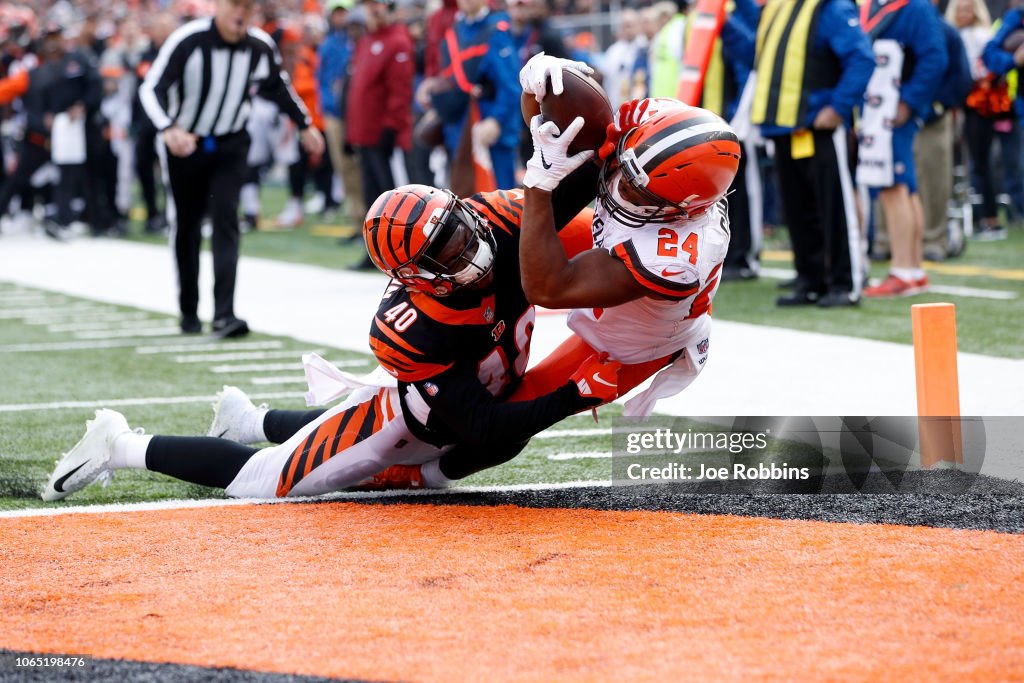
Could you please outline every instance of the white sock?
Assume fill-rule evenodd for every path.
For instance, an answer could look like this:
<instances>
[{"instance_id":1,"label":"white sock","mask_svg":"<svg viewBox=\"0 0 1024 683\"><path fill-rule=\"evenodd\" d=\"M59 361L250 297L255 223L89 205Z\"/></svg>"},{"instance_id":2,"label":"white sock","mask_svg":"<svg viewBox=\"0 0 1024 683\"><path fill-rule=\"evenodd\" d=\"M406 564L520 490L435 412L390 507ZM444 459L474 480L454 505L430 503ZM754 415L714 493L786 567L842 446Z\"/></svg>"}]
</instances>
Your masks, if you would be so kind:
<instances>
[{"instance_id":1,"label":"white sock","mask_svg":"<svg viewBox=\"0 0 1024 683\"><path fill-rule=\"evenodd\" d=\"M152 435L139 434L130 431L122 433L114 439L113 450L109 463L111 469L133 468L138 469L146 469L146 454Z\"/></svg>"},{"instance_id":2,"label":"white sock","mask_svg":"<svg viewBox=\"0 0 1024 683\"><path fill-rule=\"evenodd\" d=\"M425 488L448 488L455 482L441 473L440 468L440 459L435 460L429 461L421 466L421 474Z\"/></svg>"},{"instance_id":3,"label":"white sock","mask_svg":"<svg viewBox=\"0 0 1024 683\"><path fill-rule=\"evenodd\" d=\"M269 409L265 407L258 407L256 411L253 411L245 415L239 427L239 433L243 440L243 443L260 443L268 440L265 433L264 424L265 417Z\"/></svg>"},{"instance_id":4,"label":"white sock","mask_svg":"<svg viewBox=\"0 0 1024 683\"><path fill-rule=\"evenodd\" d=\"M915 280L915 269L909 268L891 268L889 273L906 282L911 282Z\"/></svg>"},{"instance_id":5,"label":"white sock","mask_svg":"<svg viewBox=\"0 0 1024 683\"><path fill-rule=\"evenodd\" d=\"M913 274L913 279L916 281L920 280L925 277L926 274L924 268L916 268L912 270Z\"/></svg>"}]
</instances>

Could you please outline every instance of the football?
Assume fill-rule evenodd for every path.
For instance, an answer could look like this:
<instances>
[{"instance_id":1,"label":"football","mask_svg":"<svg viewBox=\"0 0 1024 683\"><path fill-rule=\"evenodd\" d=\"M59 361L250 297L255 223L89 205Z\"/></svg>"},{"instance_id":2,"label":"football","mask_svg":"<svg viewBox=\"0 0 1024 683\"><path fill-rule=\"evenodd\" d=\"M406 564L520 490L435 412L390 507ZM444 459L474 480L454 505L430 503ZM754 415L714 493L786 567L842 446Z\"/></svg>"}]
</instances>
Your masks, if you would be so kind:
<instances>
[{"instance_id":1,"label":"football","mask_svg":"<svg viewBox=\"0 0 1024 683\"><path fill-rule=\"evenodd\" d=\"M553 121L563 131L578 116L584 116L585 124L569 148L569 153L574 154L587 150L596 150L603 144L607 126L613 121L613 113L608 98L600 84L593 79L573 69L563 69L563 91L561 95L553 95L550 91L550 79L547 84L548 93L539 105L534 95L524 92L521 98L521 109L524 120L528 125L533 116L541 113L545 120Z\"/></svg>"}]
</instances>

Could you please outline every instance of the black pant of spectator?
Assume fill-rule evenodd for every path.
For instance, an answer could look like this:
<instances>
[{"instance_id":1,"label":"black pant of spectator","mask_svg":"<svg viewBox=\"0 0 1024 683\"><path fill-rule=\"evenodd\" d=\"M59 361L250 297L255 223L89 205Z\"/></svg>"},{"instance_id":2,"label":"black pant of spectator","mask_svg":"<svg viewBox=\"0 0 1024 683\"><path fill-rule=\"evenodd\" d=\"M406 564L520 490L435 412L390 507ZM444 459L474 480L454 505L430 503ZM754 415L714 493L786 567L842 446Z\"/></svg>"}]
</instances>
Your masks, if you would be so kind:
<instances>
[{"instance_id":1,"label":"black pant of spectator","mask_svg":"<svg viewBox=\"0 0 1024 683\"><path fill-rule=\"evenodd\" d=\"M364 204L369 208L382 193L395 188L395 183L390 164L392 150L385 149L378 147L357 147L362 174Z\"/></svg>"},{"instance_id":2,"label":"black pant of spectator","mask_svg":"<svg viewBox=\"0 0 1024 683\"><path fill-rule=\"evenodd\" d=\"M965 112L964 135L970 157L970 172L974 189L982 196L981 217L991 219L997 217L996 192L996 185L991 162L991 154L995 133L992 119L982 117L975 111L968 108Z\"/></svg>"},{"instance_id":3,"label":"black pant of spectator","mask_svg":"<svg viewBox=\"0 0 1024 683\"><path fill-rule=\"evenodd\" d=\"M755 278L759 260L755 245L755 230L760 231L760 216L752 215L751 191L759 193L760 187L748 187L748 175L751 163L757 164L756 158L750 160L745 144L736 175L728 195L728 210L731 238L724 264L728 278ZM756 202L759 210L761 202Z\"/></svg>"},{"instance_id":4,"label":"black pant of spectator","mask_svg":"<svg viewBox=\"0 0 1024 683\"><path fill-rule=\"evenodd\" d=\"M63 164L59 166L60 172L60 179L55 187L54 198L56 205L56 212L55 221L61 228L67 228L75 218L72 206L73 199L84 198L86 185L87 169L86 164Z\"/></svg>"},{"instance_id":5,"label":"black pant of spectator","mask_svg":"<svg viewBox=\"0 0 1024 683\"><path fill-rule=\"evenodd\" d=\"M783 211L791 238L799 289L817 294L829 292L847 293L859 298L862 286L858 245L859 235L846 138L842 131L813 130L815 153L810 158L793 159L791 147L791 136L774 137L776 162Z\"/></svg>"},{"instance_id":6,"label":"black pant of spectator","mask_svg":"<svg viewBox=\"0 0 1024 683\"><path fill-rule=\"evenodd\" d=\"M91 122L87 129L87 150L85 188L86 215L93 235L118 234L123 230L120 212L116 204L117 178L117 159L105 134L105 126Z\"/></svg>"},{"instance_id":7,"label":"black pant of spectator","mask_svg":"<svg viewBox=\"0 0 1024 683\"><path fill-rule=\"evenodd\" d=\"M414 138L410 152L406 156L406 168L410 183L422 184L431 186L435 185L434 174L430 167L430 157L434 148L418 143Z\"/></svg>"},{"instance_id":8,"label":"black pant of spectator","mask_svg":"<svg viewBox=\"0 0 1024 683\"><path fill-rule=\"evenodd\" d=\"M150 126L141 126L137 132L135 144L135 170L140 186L147 213L147 221L152 221L162 214L157 205L157 191L155 167L158 161L156 150L156 131Z\"/></svg>"},{"instance_id":9,"label":"black pant of spectator","mask_svg":"<svg viewBox=\"0 0 1024 683\"><path fill-rule=\"evenodd\" d=\"M14 196L26 196L31 188L31 178L38 170L50 160L50 149L44 145L30 139L25 139L18 146L18 163L12 174L0 188L0 215L5 215Z\"/></svg>"},{"instance_id":10,"label":"black pant of spectator","mask_svg":"<svg viewBox=\"0 0 1024 683\"><path fill-rule=\"evenodd\" d=\"M168 153L167 161L171 192L174 199L177 219L173 242L179 278L179 303L183 324L197 322L198 288L202 220L208 211L213 221L212 250L215 277L214 292L215 322L235 319L233 304L240 242L238 219L239 193L247 172L246 162L250 139L245 131L217 138L200 139L197 151L184 159Z\"/></svg>"}]
</instances>

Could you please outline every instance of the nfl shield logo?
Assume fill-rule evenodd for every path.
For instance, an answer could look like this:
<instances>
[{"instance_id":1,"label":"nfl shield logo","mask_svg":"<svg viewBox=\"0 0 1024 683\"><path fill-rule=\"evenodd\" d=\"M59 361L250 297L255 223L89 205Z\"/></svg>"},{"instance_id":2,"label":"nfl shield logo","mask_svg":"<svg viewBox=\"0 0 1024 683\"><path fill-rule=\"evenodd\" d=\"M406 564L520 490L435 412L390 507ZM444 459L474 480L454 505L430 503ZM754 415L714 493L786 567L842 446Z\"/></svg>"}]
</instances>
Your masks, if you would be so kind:
<instances>
[{"instance_id":1,"label":"nfl shield logo","mask_svg":"<svg viewBox=\"0 0 1024 683\"><path fill-rule=\"evenodd\" d=\"M485 309L484 316L485 322L489 323L489 322L493 321L494 313L493 308L489 306Z\"/></svg>"},{"instance_id":2,"label":"nfl shield logo","mask_svg":"<svg viewBox=\"0 0 1024 683\"><path fill-rule=\"evenodd\" d=\"M709 346L709 340L710 339L706 338L699 342L696 347L699 354L702 355L707 353Z\"/></svg>"},{"instance_id":3,"label":"nfl shield logo","mask_svg":"<svg viewBox=\"0 0 1024 683\"><path fill-rule=\"evenodd\" d=\"M439 391L439 387L435 384L431 382L426 382L423 386L428 395L432 396L436 396Z\"/></svg>"}]
</instances>

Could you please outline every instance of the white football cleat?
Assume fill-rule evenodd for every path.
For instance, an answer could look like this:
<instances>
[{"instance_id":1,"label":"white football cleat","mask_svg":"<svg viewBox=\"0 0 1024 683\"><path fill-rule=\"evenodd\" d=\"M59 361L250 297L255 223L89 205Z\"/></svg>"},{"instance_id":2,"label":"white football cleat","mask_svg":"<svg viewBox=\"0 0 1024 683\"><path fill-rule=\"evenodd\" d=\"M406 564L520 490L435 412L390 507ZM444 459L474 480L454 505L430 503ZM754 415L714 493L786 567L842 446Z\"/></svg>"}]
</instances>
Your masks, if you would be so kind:
<instances>
[{"instance_id":1,"label":"white football cleat","mask_svg":"<svg viewBox=\"0 0 1024 683\"><path fill-rule=\"evenodd\" d=\"M113 410L102 409L97 411L94 419L86 422L86 433L78 443L58 461L42 493L42 500L49 502L60 500L72 493L84 488L106 474L108 479L112 471L107 465L113 452L113 445L116 438L126 432L132 432L123 415Z\"/></svg>"},{"instance_id":2,"label":"white football cleat","mask_svg":"<svg viewBox=\"0 0 1024 683\"><path fill-rule=\"evenodd\" d=\"M222 391L217 394L217 401L213 406L215 415L207 436L226 439L245 444L257 443L266 441L263 428L263 419L268 409L266 404L256 406L243 391L236 387L225 385Z\"/></svg>"}]
</instances>

